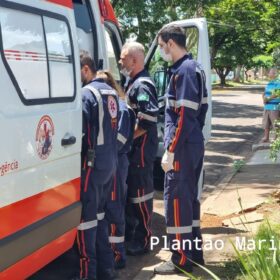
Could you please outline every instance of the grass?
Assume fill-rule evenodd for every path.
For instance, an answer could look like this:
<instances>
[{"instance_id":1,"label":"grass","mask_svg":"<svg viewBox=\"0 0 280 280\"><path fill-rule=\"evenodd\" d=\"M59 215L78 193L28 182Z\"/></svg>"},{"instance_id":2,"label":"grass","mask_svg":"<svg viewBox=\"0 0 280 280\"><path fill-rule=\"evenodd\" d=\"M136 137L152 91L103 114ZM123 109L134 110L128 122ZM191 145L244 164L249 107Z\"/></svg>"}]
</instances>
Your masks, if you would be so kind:
<instances>
[{"instance_id":1,"label":"grass","mask_svg":"<svg viewBox=\"0 0 280 280\"><path fill-rule=\"evenodd\" d=\"M242 254L238 251L236 247L233 245L239 261L240 261L241 265L240 267L243 275L240 279L245 280L252 280L256 279L269 280L280 280L280 247L279 249L280 241L280 225L272 225L268 222L265 222L259 229L257 234L255 238L257 245L260 240L265 240L265 242L262 242L262 246L256 246L257 248L253 251ZM274 251L274 247L278 247Z\"/></svg>"},{"instance_id":2,"label":"grass","mask_svg":"<svg viewBox=\"0 0 280 280\"><path fill-rule=\"evenodd\" d=\"M280 120L277 120L275 123L275 128L276 126L275 133L275 140L271 143L270 148L270 159L274 162L276 162L278 157L278 153L280 150Z\"/></svg>"},{"instance_id":3,"label":"grass","mask_svg":"<svg viewBox=\"0 0 280 280\"><path fill-rule=\"evenodd\" d=\"M218 273L214 273L208 268L198 265L203 270L211 277L206 279L222 280L220 279L237 280L280 280L280 224L272 224L266 220L260 227L254 239L256 243L256 249L251 251L241 252L239 251L233 242L231 242L237 256L234 260L224 263L224 267L219 267ZM196 280L202 280L201 276L198 277L186 272L179 268L189 279ZM259 244L259 240L263 240L260 247ZM217 266L214 270L217 271Z\"/></svg>"},{"instance_id":4,"label":"grass","mask_svg":"<svg viewBox=\"0 0 280 280\"><path fill-rule=\"evenodd\" d=\"M235 82L231 80L226 80L226 86L224 87L237 87L247 85L265 85L269 82L265 80L254 80L244 81L244 83L240 82L240 83ZM212 87L216 88L214 87L219 87L220 85L220 83L214 83L213 82Z\"/></svg>"}]
</instances>

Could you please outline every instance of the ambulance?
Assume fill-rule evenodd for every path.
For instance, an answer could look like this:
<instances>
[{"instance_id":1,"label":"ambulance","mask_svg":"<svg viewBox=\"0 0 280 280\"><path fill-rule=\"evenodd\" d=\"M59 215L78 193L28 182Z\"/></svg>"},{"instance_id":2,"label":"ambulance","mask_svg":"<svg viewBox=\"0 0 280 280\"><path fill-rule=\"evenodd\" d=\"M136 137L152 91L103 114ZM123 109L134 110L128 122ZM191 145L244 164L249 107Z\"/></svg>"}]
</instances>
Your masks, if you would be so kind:
<instances>
[{"instance_id":1,"label":"ambulance","mask_svg":"<svg viewBox=\"0 0 280 280\"><path fill-rule=\"evenodd\" d=\"M116 80L121 81L118 64L122 41L117 21L112 8L108 0L0 0L0 83L1 87L0 120L0 279L25 279L71 248L75 239L76 229L80 222L81 206L79 199L81 158L82 116L80 69L79 54L81 50L89 52L95 59L99 69L110 69ZM193 51L207 71L208 87L210 92L210 66L206 19L196 19L178 23L195 35L191 40L196 40ZM159 93L159 100L164 108L163 93L165 84L162 80L162 74L165 70L158 58L155 41L147 58L147 67L158 81Z\"/></svg>"}]
</instances>

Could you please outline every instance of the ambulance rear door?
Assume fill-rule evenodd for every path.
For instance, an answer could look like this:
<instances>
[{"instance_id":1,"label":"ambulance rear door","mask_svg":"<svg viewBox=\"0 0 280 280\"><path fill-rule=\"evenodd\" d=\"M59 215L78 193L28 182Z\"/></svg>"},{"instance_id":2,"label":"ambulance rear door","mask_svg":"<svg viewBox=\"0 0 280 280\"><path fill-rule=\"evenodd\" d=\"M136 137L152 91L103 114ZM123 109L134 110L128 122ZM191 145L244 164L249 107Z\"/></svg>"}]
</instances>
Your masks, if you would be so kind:
<instances>
[{"instance_id":1,"label":"ambulance rear door","mask_svg":"<svg viewBox=\"0 0 280 280\"><path fill-rule=\"evenodd\" d=\"M0 234L0 279L25 279L31 274L73 246L76 232L76 227L80 222L81 205L79 201L80 185L80 160L82 129L79 58L72 1L64 0L34 1L25 0L7 1L1 0L0 5L0 79L1 91L0 114L0 215L1 219Z\"/></svg>"},{"instance_id":2,"label":"ambulance rear door","mask_svg":"<svg viewBox=\"0 0 280 280\"><path fill-rule=\"evenodd\" d=\"M110 70L116 80L120 82L121 78L119 70L118 62L122 45L122 40L117 21L112 7L109 0L74 0L73 3L77 28L78 43L80 51L88 52L94 59L99 70L104 69Z\"/></svg>"},{"instance_id":3,"label":"ambulance rear door","mask_svg":"<svg viewBox=\"0 0 280 280\"><path fill-rule=\"evenodd\" d=\"M123 43L121 34L119 29L115 22L107 20L105 22L105 38L107 54L108 63L106 68L111 72L114 78L117 82L121 83L122 76L121 76L118 62L120 58L121 49Z\"/></svg>"}]
</instances>

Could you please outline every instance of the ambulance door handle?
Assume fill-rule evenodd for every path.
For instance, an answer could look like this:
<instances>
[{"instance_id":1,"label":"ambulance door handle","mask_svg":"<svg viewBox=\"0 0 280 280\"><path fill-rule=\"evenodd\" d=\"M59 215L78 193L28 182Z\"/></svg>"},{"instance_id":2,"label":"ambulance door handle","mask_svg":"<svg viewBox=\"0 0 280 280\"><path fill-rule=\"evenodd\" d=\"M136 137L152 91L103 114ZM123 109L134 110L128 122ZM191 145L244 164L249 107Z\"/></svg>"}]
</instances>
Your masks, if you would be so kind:
<instances>
[{"instance_id":1,"label":"ambulance door handle","mask_svg":"<svg viewBox=\"0 0 280 280\"><path fill-rule=\"evenodd\" d=\"M76 137L72 135L67 134L61 141L61 145L64 146L72 145L76 143Z\"/></svg>"}]
</instances>

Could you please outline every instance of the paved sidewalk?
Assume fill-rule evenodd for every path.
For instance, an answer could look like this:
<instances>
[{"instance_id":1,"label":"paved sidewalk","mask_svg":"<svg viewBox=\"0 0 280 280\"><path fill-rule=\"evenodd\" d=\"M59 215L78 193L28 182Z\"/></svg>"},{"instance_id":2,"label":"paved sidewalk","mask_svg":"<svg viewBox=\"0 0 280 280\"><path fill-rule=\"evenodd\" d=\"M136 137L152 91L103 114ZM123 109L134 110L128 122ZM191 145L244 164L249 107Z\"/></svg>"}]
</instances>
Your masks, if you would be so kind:
<instances>
[{"instance_id":1,"label":"paved sidewalk","mask_svg":"<svg viewBox=\"0 0 280 280\"><path fill-rule=\"evenodd\" d=\"M205 247L207 243L207 251L204 247L205 257L207 267L214 272L220 264L229 260L234 256L233 248L229 240L236 244L236 242L241 242L243 237L252 237L260 224L264 219L264 215L263 211L259 211L270 198L273 193L280 190L280 161L274 165L268 158L268 154L269 150L257 150L243 168L237 173L226 177L219 185L216 190L209 195L202 203L202 228L204 243ZM161 250L154 255L158 259L158 263L154 262L151 266L144 267L133 280L151 279L160 280L166 279L173 280L187 279L185 275L169 275L167 276L153 275L153 268L162 262L167 260L171 257L169 251ZM198 268L194 268L194 275L202 278L200 279L212 279L206 272ZM213 246L212 250L209 246ZM271 210L267 209L268 213Z\"/></svg>"}]
</instances>

